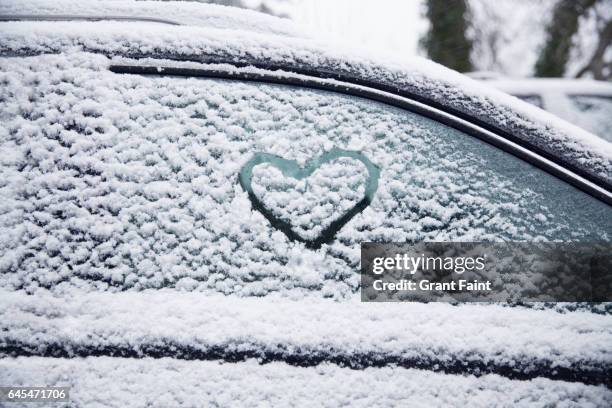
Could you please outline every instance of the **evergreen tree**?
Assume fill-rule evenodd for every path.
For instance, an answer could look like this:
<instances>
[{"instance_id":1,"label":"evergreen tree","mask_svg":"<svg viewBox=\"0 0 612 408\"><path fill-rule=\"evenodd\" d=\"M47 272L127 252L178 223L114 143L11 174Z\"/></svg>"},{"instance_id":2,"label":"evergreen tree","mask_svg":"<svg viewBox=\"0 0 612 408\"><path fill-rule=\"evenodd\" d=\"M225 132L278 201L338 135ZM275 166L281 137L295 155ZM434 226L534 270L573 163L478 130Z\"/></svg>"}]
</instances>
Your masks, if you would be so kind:
<instances>
[{"instance_id":1,"label":"evergreen tree","mask_svg":"<svg viewBox=\"0 0 612 408\"><path fill-rule=\"evenodd\" d=\"M535 76L542 77L561 77L564 75L567 63L569 59L572 43L572 38L578 30L579 18L589 10L598 0L559 0L554 8L552 18L547 27L546 34L546 40L535 66Z\"/></svg>"},{"instance_id":2,"label":"evergreen tree","mask_svg":"<svg viewBox=\"0 0 612 408\"><path fill-rule=\"evenodd\" d=\"M592 56L584 67L577 72L576 77L580 77L584 76L589 72L595 80L608 80L612 79L612 62L609 57L605 58L608 51L612 45L612 20L608 20L603 23L598 33L598 43Z\"/></svg>"},{"instance_id":3,"label":"evergreen tree","mask_svg":"<svg viewBox=\"0 0 612 408\"><path fill-rule=\"evenodd\" d=\"M427 17L430 23L429 31L422 41L422 46L426 51L429 58L443 65L461 72L467 72L472 70L472 66L470 58L472 47L472 41L467 37L466 33L468 26L468 13L466 0L427 0Z\"/></svg>"}]
</instances>

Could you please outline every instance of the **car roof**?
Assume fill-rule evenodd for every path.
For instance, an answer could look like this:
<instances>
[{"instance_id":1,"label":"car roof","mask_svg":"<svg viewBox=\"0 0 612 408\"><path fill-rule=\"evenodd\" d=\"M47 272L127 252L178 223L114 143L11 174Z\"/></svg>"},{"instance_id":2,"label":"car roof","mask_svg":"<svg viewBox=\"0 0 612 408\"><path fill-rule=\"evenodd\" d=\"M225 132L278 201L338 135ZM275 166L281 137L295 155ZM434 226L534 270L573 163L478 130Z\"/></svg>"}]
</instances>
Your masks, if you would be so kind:
<instances>
[{"instance_id":1,"label":"car roof","mask_svg":"<svg viewBox=\"0 0 612 408\"><path fill-rule=\"evenodd\" d=\"M223 29L223 28L236 29L293 37L304 37L308 35L289 20L250 10L213 4L204 4L196 2L176 1L134 1L112 0L108 1L88 0L79 1L69 0L63 0L50 2L42 0L24 1L17 1L9 0L0 3L0 15L18 17L24 20L35 20L43 16L67 20L78 16L101 17L112 19L122 18L147 19L162 22L169 22L179 25L184 25Z\"/></svg>"},{"instance_id":2,"label":"car roof","mask_svg":"<svg viewBox=\"0 0 612 408\"><path fill-rule=\"evenodd\" d=\"M380 53L367 53L357 49L339 49L313 39L277 34L280 29L273 28L266 31L230 22L264 19L274 25L284 26L288 21L238 9L213 7L209 5L176 3L173 7L197 10L200 21L207 21L207 16L226 16L225 24L179 26L159 24L137 23L114 21L102 21L84 25L78 21L44 22L18 21L3 22L0 34L0 56L24 56L43 53L92 52L107 55L109 67L119 59L127 57L141 61L145 58L147 63L166 67L188 61L208 66L222 64L229 70L254 68L342 81L402 96L451 114L495 133L570 170L605 189L612 192L612 145L592 134L491 87L422 58L406 58ZM21 2L11 0L1 3L0 13L4 15L42 9L37 1ZM77 2L82 10L94 10L96 15L117 13L117 2ZM142 17L151 17L149 11L163 5L128 1L125 7ZM53 2L54 14L69 14L75 11L75 1Z\"/></svg>"},{"instance_id":3,"label":"car roof","mask_svg":"<svg viewBox=\"0 0 612 408\"><path fill-rule=\"evenodd\" d=\"M598 81L587 79L563 79L541 78L509 79L506 78L502 79L488 80L486 83L496 88L512 94L517 94L521 95L528 94L547 94L553 92L574 95L587 95L612 96L612 84L602 81Z\"/></svg>"}]
</instances>

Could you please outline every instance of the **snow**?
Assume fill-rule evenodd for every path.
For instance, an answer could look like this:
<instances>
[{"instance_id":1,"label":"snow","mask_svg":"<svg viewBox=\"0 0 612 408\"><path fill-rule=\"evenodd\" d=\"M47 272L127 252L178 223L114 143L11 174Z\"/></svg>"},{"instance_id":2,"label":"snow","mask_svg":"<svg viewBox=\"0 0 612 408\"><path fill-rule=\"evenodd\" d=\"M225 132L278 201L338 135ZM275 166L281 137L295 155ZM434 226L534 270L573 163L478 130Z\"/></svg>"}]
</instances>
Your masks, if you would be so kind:
<instances>
[{"instance_id":1,"label":"snow","mask_svg":"<svg viewBox=\"0 0 612 408\"><path fill-rule=\"evenodd\" d=\"M368 175L367 170L364 165L357 161L346 158L341 158L322 166L306 179L298 180L294 178L284 177L282 171L268 163L254 167L253 178L253 189L255 194L267 208L271 208L276 217L294 225L294 231L304 239L315 240L330 224L352 208L365 197L365 188Z\"/></svg>"},{"instance_id":2,"label":"snow","mask_svg":"<svg viewBox=\"0 0 612 408\"><path fill-rule=\"evenodd\" d=\"M199 4L195 2L183 1L134 1L112 0L62 0L54 1L38 0L26 1L8 0L0 3L0 14L7 15L97 16L145 17L162 19L185 25L222 29L226 28L247 30L259 33L267 33L292 37L305 37L308 36L289 20L271 16L261 13L243 9L212 4ZM159 23L151 23L156 28Z\"/></svg>"},{"instance_id":3,"label":"snow","mask_svg":"<svg viewBox=\"0 0 612 408\"><path fill-rule=\"evenodd\" d=\"M362 303L357 299L341 302L311 296L294 300L277 296L240 298L235 296L212 295L204 296L195 292L177 292L169 289L151 290L138 293L113 293L73 291L63 297L57 297L51 291L39 289L34 296L0 289L0 344L16 345L35 354L58 348L72 355L78 355L78 350L131 350L144 354L150 345L160 345L205 355L216 350L238 350L256 355L304 356L348 357L357 360L363 356L373 360L380 357L397 361L413 361L428 365L458 361L466 365L484 361L490 366L514 365L528 373L532 365L544 364L549 370L592 366L604 369L612 364L610 316L585 312L559 313L551 311L476 304L455 306L441 303L420 304Z\"/></svg>"},{"instance_id":4,"label":"snow","mask_svg":"<svg viewBox=\"0 0 612 408\"><path fill-rule=\"evenodd\" d=\"M601 81L587 80L552 79L526 79L520 80L503 79L499 80L486 81L487 84L514 95L523 95L536 96L546 110L599 136L606 141L612 141L612 124L609 119L612 115L612 107L609 101L612 97L612 84Z\"/></svg>"},{"instance_id":5,"label":"snow","mask_svg":"<svg viewBox=\"0 0 612 408\"><path fill-rule=\"evenodd\" d=\"M0 72L0 343L5 351L15 345L39 355L60 345L69 357L78 348L126 347L137 353L152 345L170 345L205 352L216 348L288 356L311 352L326 356L382 356L442 364L454 361L525 369L538 364L553 368L604 369L610 365L610 315L571 311L580 305L516 307L493 305L401 304L359 303L359 243L367 241L610 241L612 228L609 206L478 140L413 113L363 99L322 91L237 81L114 74L107 69L113 63L130 62L125 55L143 53L159 59L140 61L155 66L209 67L257 73L257 68L199 64L197 59L221 57L226 64L259 61L334 70L395 86L515 130L516 135L537 142L608 181L612 176L612 147L594 136L508 96L426 61L332 49L310 40L269 35L269 31L186 26L175 27L148 23L2 22ZM185 389L217 394L221 404L228 397L265 404L285 401L281 390L317 386L291 398L330 402L356 401L351 393L373 379L400 393L374 396L381 402L422 394L422 405L452 393L461 406L469 396L523 402L609 405L608 389L541 379L521 382L494 376L466 377L390 367L350 371L327 363L310 369L271 364L101 358L67 359L5 357L0 361L0 380L22 383L35 379L46 386L72 380L77 401L89 402L108 397L89 393L105 386L116 389L108 373L114 371L123 386L118 402L146 386L157 405L172 405ZM379 187L371 204L340 229L335 240L315 250L290 239L255 210L239 180L240 172L256 151L272 154L304 167L334 147L361 153L380 169ZM266 164L254 167L254 191L277 216L291 221L296 232L309 239L320 233L324 220L337 217L367 192L366 169L359 163L343 158L320 167L303 180L295 180ZM17 2L2 2L0 10L24 10ZM77 3L60 2L49 10L71 10ZM195 60L187 63L166 59L173 55ZM246 391L230 383L245 377ZM232 14L223 8L211 8L211 14ZM248 386L270 387L253 394ZM167 7L145 3L150 10Z\"/></svg>"},{"instance_id":6,"label":"snow","mask_svg":"<svg viewBox=\"0 0 612 408\"><path fill-rule=\"evenodd\" d=\"M412 113L370 101L322 91L230 81L114 74L106 69L110 61L103 56L79 52L2 60L1 118L7 132L0 145L6 159L2 169L3 212L0 221L0 286L31 291L42 285L60 293L72 286L115 291L181 286L186 280L194 290L259 296L275 292L297 295L318 289L323 297L348 298L358 292L359 243L368 241L479 240L527 241L538 240L610 240L612 218L606 205L473 138ZM303 243L291 241L270 224L260 212L251 210L252 205L237 176L255 152L265 152L305 165L333 147L359 151L381 169L379 185L371 205L344 225L334 241L317 251L305 251L308 274L287 273L289 253L306 250ZM320 233L324 217L336 219L365 193L361 163L323 166L301 183L273 175L262 178L265 166L256 166L255 191L280 218L291 219L295 231L310 238ZM576 200L557 199L574 195Z\"/></svg>"},{"instance_id":7,"label":"snow","mask_svg":"<svg viewBox=\"0 0 612 408\"><path fill-rule=\"evenodd\" d=\"M56 52L60 50L82 49L114 55L147 54L158 57L173 55L182 59L228 61L250 65L258 61L285 67L302 67L317 68L371 81L421 97L475 117L483 122L508 132L560 158L566 162L582 168L594 177L603 180L612 181L612 148L610 144L585 131L507 95L421 58L406 58L384 52L358 50L358 46L340 48L328 46L317 40L278 36L235 29L220 29L185 26L166 26L134 23L102 22L84 25L79 23L57 22L49 23L3 22L0 51L7 54L39 52Z\"/></svg>"},{"instance_id":8,"label":"snow","mask_svg":"<svg viewBox=\"0 0 612 408\"><path fill-rule=\"evenodd\" d=\"M335 407L347 405L358 407L406 406L417 407L443 406L448 407L488 407L494 405L532 407L551 406L564 407L604 407L612 404L612 393L607 388L539 379L522 382L511 381L495 375L489 375L478 378L471 376L454 376L413 369L401 369L389 367L352 370L326 364L310 369L288 366L282 363L273 363L261 366L254 361L226 364L215 362L184 361L169 359L129 359L98 357L84 359L22 358L0 360L0 381L18 385L40 384L70 386L70 399L75 406L139 407L200 406L298 406Z\"/></svg>"}]
</instances>

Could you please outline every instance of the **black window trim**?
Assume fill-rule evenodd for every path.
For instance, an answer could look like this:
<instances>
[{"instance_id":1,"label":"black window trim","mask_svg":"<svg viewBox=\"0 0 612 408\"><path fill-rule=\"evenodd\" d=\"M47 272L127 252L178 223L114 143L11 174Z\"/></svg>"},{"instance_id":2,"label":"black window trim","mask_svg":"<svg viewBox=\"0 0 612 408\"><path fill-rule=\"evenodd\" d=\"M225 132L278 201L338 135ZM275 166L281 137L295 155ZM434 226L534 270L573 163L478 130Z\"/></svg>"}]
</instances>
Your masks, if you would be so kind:
<instances>
[{"instance_id":1,"label":"black window trim","mask_svg":"<svg viewBox=\"0 0 612 408\"><path fill-rule=\"evenodd\" d=\"M329 91L363 98L379 102L418 114L458 130L494 146L527 162L607 204L612 206L612 192L535 152L489 130L481 127L465 119L415 100L399 95L362 85L332 79L328 79L278 70L273 71L262 69L251 70L247 69L224 69L205 67L198 68L166 67L162 63L158 66L144 65L113 64L108 68L112 73L121 74L167 76L207 78L245 81L294 86Z\"/></svg>"},{"instance_id":2,"label":"black window trim","mask_svg":"<svg viewBox=\"0 0 612 408\"><path fill-rule=\"evenodd\" d=\"M612 93L584 93L576 92L578 93L569 92L565 94L567 95L566 96L570 98L573 97L593 97L612 100Z\"/></svg>"},{"instance_id":3,"label":"black window trim","mask_svg":"<svg viewBox=\"0 0 612 408\"><path fill-rule=\"evenodd\" d=\"M233 56L217 50L212 52L202 50L193 54L183 54L179 52L162 52L155 50L147 52L135 51L105 51L81 43L79 51L105 55L109 58L126 58L130 61L160 61L167 60L182 63L193 63L204 66L206 70L215 65L230 65L235 69L253 69L279 73L285 76L292 74L341 82L384 92L411 100L450 114L454 117L464 120L480 128L488 130L553 162L612 193L612 180L605 169L596 170L588 168L574 160L547 149L538 143L540 137L531 126L497 124L480 117L473 111L467 112L456 104L443 102L416 89L395 85L383 79L372 78L368 75L352 72L351 66L332 66L333 61L327 61L324 65L315 67L303 62L286 63L273 61L268 57L247 55ZM61 48L50 47L44 51L26 47L18 50L0 50L0 57L25 57L44 54L62 54ZM527 133L532 138L517 137L516 132ZM110 65L135 65L131 62L112 64ZM169 62L160 62L155 68L163 66ZM384 70L383 66L375 68ZM141 67L147 63L139 63ZM228 76L227 79L237 78ZM206 76L202 74L194 76Z\"/></svg>"},{"instance_id":4,"label":"black window trim","mask_svg":"<svg viewBox=\"0 0 612 408\"><path fill-rule=\"evenodd\" d=\"M0 22L17 21L89 21L93 22L100 21L115 21L138 22L150 22L171 25L182 25L181 23L171 20L159 18L151 17L125 16L117 15L65 15L61 14L53 15L23 14L17 15L0 15Z\"/></svg>"}]
</instances>

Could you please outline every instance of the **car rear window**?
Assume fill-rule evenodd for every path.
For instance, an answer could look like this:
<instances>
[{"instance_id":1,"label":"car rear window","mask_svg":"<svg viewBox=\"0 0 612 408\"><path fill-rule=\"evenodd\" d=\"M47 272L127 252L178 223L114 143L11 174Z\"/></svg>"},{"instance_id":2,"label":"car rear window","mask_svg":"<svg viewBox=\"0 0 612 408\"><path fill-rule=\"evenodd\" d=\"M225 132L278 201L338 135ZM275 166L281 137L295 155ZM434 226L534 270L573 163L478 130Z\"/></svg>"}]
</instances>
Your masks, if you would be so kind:
<instances>
[{"instance_id":1,"label":"car rear window","mask_svg":"<svg viewBox=\"0 0 612 408\"><path fill-rule=\"evenodd\" d=\"M612 142L612 97L608 96L578 95L571 95L570 98L573 108L579 112L576 116L577 121L580 126L590 131L608 141Z\"/></svg>"},{"instance_id":2,"label":"car rear window","mask_svg":"<svg viewBox=\"0 0 612 408\"><path fill-rule=\"evenodd\" d=\"M543 109L543 104L542 97L538 95L514 95L518 98L533 105Z\"/></svg>"}]
</instances>

